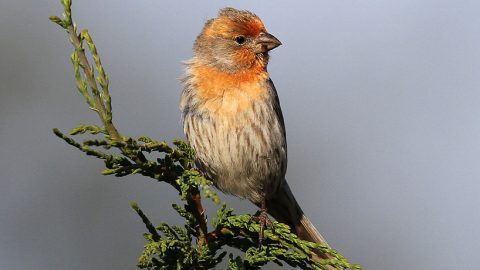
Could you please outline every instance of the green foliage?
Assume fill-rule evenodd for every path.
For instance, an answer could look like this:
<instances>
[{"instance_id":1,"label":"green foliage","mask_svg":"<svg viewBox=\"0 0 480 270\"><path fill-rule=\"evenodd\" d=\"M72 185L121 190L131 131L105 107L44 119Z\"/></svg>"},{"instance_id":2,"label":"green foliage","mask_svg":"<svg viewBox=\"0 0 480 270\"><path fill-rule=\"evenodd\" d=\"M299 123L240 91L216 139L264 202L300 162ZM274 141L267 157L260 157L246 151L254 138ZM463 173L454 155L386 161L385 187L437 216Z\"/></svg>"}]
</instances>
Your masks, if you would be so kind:
<instances>
[{"instance_id":1,"label":"green foliage","mask_svg":"<svg viewBox=\"0 0 480 270\"><path fill-rule=\"evenodd\" d=\"M56 136L88 155L93 156L104 161L106 169L101 172L105 175L113 175L120 177L135 174L146 176L156 181L168 183L177 191L184 205L171 205L185 221L182 226L172 225L162 222L159 226L154 225L136 203L132 201L132 207L141 218L148 232L143 235L147 242L138 261L138 267L142 269L209 269L219 264L227 254L223 247L229 246L243 252L243 257L228 254L228 269L259 269L270 261L281 265L286 264L304 269L360 269L359 265L353 265L337 252L325 246L301 240L284 224L273 222L273 227L266 229L264 243L259 247L258 239L259 225L248 215L235 215L232 209L223 204L212 219L212 225L208 225L201 202L202 195L218 204L220 199L211 188L212 182L194 168L194 152L187 143L180 140L174 141L172 146L148 137L133 138L121 135L113 125L111 99L108 88L109 81L92 38L87 30L82 30L79 35L71 16L71 0L61 0L64 10L63 17L51 16L50 20L61 26L68 34L74 50L71 56L77 89L84 98L88 106L99 115L102 126L82 124L72 129L69 137L57 129L53 130ZM79 135L103 135L103 138L86 139L81 144L71 137ZM330 259L314 259L314 252L328 254ZM152 152L159 153L161 157L151 161L145 156ZM94 64L90 65L84 46L85 42ZM112 148L120 151L111 151Z\"/></svg>"}]
</instances>

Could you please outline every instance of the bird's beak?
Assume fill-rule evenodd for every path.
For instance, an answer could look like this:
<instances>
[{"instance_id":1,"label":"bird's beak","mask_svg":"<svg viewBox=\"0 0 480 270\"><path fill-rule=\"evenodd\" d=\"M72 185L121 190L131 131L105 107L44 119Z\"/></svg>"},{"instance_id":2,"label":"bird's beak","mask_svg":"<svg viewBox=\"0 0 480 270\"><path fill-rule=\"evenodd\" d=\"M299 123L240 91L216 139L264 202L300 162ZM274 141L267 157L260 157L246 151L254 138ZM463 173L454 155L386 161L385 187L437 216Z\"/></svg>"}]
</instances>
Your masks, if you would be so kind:
<instances>
[{"instance_id":1,"label":"bird's beak","mask_svg":"<svg viewBox=\"0 0 480 270\"><path fill-rule=\"evenodd\" d=\"M265 53L281 45L282 43L274 36L266 32L262 32L257 38L256 40L255 53Z\"/></svg>"}]
</instances>

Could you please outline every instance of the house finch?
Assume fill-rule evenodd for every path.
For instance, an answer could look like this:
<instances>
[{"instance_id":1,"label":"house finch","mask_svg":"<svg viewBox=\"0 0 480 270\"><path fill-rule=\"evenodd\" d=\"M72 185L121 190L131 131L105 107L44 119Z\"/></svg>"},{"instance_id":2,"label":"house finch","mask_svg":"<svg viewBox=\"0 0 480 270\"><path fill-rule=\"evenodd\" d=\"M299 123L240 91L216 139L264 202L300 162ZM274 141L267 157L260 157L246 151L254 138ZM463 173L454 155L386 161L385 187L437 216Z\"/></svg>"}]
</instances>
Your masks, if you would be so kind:
<instances>
[{"instance_id":1,"label":"house finch","mask_svg":"<svg viewBox=\"0 0 480 270\"><path fill-rule=\"evenodd\" d=\"M287 164L287 147L284 122L277 93L267 71L269 57L268 52L282 44L279 40L267 32L261 20L253 13L232 8L225 8L220 10L217 17L206 22L204 28L194 43L194 57L187 62L186 74L183 80L184 88L181 96L180 107L183 114L184 130L189 142L196 152L196 164L214 183L220 190L249 200L260 207L261 232L260 242L267 215L266 211L279 221L287 224L304 240L326 244L323 238L303 213L292 193L285 179Z\"/></svg>"}]
</instances>

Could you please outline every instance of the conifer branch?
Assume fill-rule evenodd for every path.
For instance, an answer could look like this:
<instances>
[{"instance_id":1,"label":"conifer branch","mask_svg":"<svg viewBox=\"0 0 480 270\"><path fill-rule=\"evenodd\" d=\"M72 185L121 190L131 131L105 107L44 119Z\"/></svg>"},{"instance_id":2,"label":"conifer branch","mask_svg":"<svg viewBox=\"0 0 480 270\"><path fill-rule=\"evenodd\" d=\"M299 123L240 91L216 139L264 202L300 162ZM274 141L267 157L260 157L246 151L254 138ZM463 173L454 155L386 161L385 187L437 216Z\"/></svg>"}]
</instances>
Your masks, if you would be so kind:
<instances>
[{"instance_id":1,"label":"conifer branch","mask_svg":"<svg viewBox=\"0 0 480 270\"><path fill-rule=\"evenodd\" d=\"M175 140L171 146L164 142L155 140L144 136L136 139L121 135L113 123L111 99L109 91L109 79L102 65L101 59L91 36L86 29L77 34L77 28L72 19L71 0L61 0L64 10L63 17L51 16L50 20L61 26L67 33L74 50L71 56L77 89L81 93L89 107L99 115L102 126L81 124L72 129L69 137L56 128L53 133L70 145L91 156L103 160L106 168L101 174L121 177L134 174L146 176L158 181L167 183L177 190L184 205L171 205L185 221L182 227L165 223L155 226L136 203L132 201L132 207L140 217L149 232L144 235L147 242L137 264L140 269L211 269L220 263L226 256L228 252L222 249L226 246L232 247L244 252L244 257L228 255L228 269L259 269L268 262L274 262L280 265L286 264L304 269L361 269L358 265L351 264L337 252L327 246L301 240L284 224L273 221L273 229L268 228L265 232L265 239L261 247L258 243L259 225L253 221L250 215L234 215L233 210L224 204L218 210L210 226L214 228L209 231L209 226L201 200L203 196L219 204L219 198L211 188L212 182L201 174L194 166L194 151L183 141ZM103 135L103 139L92 138L86 139L81 143L72 138L78 134L91 135ZM162 157L155 160L148 160L148 154L153 152L161 153ZM313 258L315 251L330 255L328 259ZM90 64L86 49L93 60L94 65ZM113 148L121 151L112 153L108 150Z\"/></svg>"}]
</instances>

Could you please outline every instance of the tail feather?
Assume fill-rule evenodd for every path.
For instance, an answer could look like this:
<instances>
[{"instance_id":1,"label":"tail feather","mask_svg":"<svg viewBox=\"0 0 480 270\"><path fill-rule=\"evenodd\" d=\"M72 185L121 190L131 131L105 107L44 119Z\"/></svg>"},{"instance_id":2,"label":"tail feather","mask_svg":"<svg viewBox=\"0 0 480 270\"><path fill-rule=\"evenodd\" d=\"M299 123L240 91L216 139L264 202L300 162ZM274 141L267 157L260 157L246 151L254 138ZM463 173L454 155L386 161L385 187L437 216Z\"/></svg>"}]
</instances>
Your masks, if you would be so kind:
<instances>
[{"instance_id":1,"label":"tail feather","mask_svg":"<svg viewBox=\"0 0 480 270\"><path fill-rule=\"evenodd\" d=\"M300 222L296 229L297 234L301 239L325 245L329 247L330 247L326 240L325 239L311 222L305 215L302 215Z\"/></svg>"},{"instance_id":2,"label":"tail feather","mask_svg":"<svg viewBox=\"0 0 480 270\"><path fill-rule=\"evenodd\" d=\"M295 232L300 239L325 245L329 246L325 239L305 215L297 202L286 181L283 181L282 185L275 195L271 197L267 200L267 210L270 215L272 215L277 221L288 224ZM330 258L327 254L317 254L316 255L321 258Z\"/></svg>"}]
</instances>

